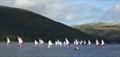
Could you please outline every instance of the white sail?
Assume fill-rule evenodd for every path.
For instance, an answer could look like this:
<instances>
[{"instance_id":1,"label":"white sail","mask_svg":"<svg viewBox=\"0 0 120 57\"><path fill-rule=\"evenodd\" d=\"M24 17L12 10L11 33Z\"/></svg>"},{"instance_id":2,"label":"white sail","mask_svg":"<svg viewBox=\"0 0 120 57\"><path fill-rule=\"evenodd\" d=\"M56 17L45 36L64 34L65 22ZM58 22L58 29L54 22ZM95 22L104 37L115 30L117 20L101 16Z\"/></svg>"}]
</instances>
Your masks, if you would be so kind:
<instances>
[{"instance_id":1,"label":"white sail","mask_svg":"<svg viewBox=\"0 0 120 57\"><path fill-rule=\"evenodd\" d=\"M58 45L56 46L60 45L60 41L58 39L56 42L55 40L55 45Z\"/></svg>"},{"instance_id":2,"label":"white sail","mask_svg":"<svg viewBox=\"0 0 120 57\"><path fill-rule=\"evenodd\" d=\"M44 42L42 39L41 41L42 45Z\"/></svg>"},{"instance_id":3,"label":"white sail","mask_svg":"<svg viewBox=\"0 0 120 57\"><path fill-rule=\"evenodd\" d=\"M75 38L74 45L76 43L76 39Z\"/></svg>"},{"instance_id":4,"label":"white sail","mask_svg":"<svg viewBox=\"0 0 120 57\"><path fill-rule=\"evenodd\" d=\"M96 39L96 44L97 46L100 45L99 41L97 40Z\"/></svg>"},{"instance_id":5,"label":"white sail","mask_svg":"<svg viewBox=\"0 0 120 57\"><path fill-rule=\"evenodd\" d=\"M75 48L77 51L79 49L82 43L82 41L79 42L77 39L75 39L74 44L76 45Z\"/></svg>"},{"instance_id":6,"label":"white sail","mask_svg":"<svg viewBox=\"0 0 120 57\"><path fill-rule=\"evenodd\" d=\"M74 44L77 45L79 44L79 41L76 39L75 38Z\"/></svg>"},{"instance_id":7,"label":"white sail","mask_svg":"<svg viewBox=\"0 0 120 57\"><path fill-rule=\"evenodd\" d=\"M67 38L66 38L64 42L63 41L64 47L67 47L68 49L68 46L70 43Z\"/></svg>"},{"instance_id":8,"label":"white sail","mask_svg":"<svg viewBox=\"0 0 120 57\"><path fill-rule=\"evenodd\" d=\"M18 37L18 43L20 48L22 48L24 43L21 37Z\"/></svg>"},{"instance_id":9,"label":"white sail","mask_svg":"<svg viewBox=\"0 0 120 57\"><path fill-rule=\"evenodd\" d=\"M73 43L75 44L75 40Z\"/></svg>"},{"instance_id":10,"label":"white sail","mask_svg":"<svg viewBox=\"0 0 120 57\"><path fill-rule=\"evenodd\" d=\"M63 44L66 45L66 42L64 40Z\"/></svg>"},{"instance_id":11,"label":"white sail","mask_svg":"<svg viewBox=\"0 0 120 57\"><path fill-rule=\"evenodd\" d=\"M83 44L83 41L81 39L80 44Z\"/></svg>"},{"instance_id":12,"label":"white sail","mask_svg":"<svg viewBox=\"0 0 120 57\"><path fill-rule=\"evenodd\" d=\"M59 42L55 41L55 45L58 45L58 43Z\"/></svg>"},{"instance_id":13,"label":"white sail","mask_svg":"<svg viewBox=\"0 0 120 57\"><path fill-rule=\"evenodd\" d=\"M106 44L105 43L104 40L101 40L101 44L102 46Z\"/></svg>"},{"instance_id":14,"label":"white sail","mask_svg":"<svg viewBox=\"0 0 120 57\"><path fill-rule=\"evenodd\" d=\"M76 40L75 38L74 44L76 44Z\"/></svg>"},{"instance_id":15,"label":"white sail","mask_svg":"<svg viewBox=\"0 0 120 57\"><path fill-rule=\"evenodd\" d=\"M66 46L67 45L71 44L70 43L66 37L65 44L66 42Z\"/></svg>"},{"instance_id":16,"label":"white sail","mask_svg":"<svg viewBox=\"0 0 120 57\"><path fill-rule=\"evenodd\" d=\"M23 38L18 37L18 41L19 45L23 44L24 43L22 39Z\"/></svg>"},{"instance_id":17,"label":"white sail","mask_svg":"<svg viewBox=\"0 0 120 57\"><path fill-rule=\"evenodd\" d=\"M11 42L8 36L7 38L7 44L11 44L9 43Z\"/></svg>"},{"instance_id":18,"label":"white sail","mask_svg":"<svg viewBox=\"0 0 120 57\"><path fill-rule=\"evenodd\" d=\"M53 44L51 40L49 40L48 43L48 48L50 48Z\"/></svg>"},{"instance_id":19,"label":"white sail","mask_svg":"<svg viewBox=\"0 0 120 57\"><path fill-rule=\"evenodd\" d=\"M88 45L91 45L91 41L89 39L88 41Z\"/></svg>"},{"instance_id":20,"label":"white sail","mask_svg":"<svg viewBox=\"0 0 120 57\"><path fill-rule=\"evenodd\" d=\"M85 40L84 40L83 44L87 44Z\"/></svg>"},{"instance_id":21,"label":"white sail","mask_svg":"<svg viewBox=\"0 0 120 57\"><path fill-rule=\"evenodd\" d=\"M39 43L36 39L34 42L35 46L38 46Z\"/></svg>"},{"instance_id":22,"label":"white sail","mask_svg":"<svg viewBox=\"0 0 120 57\"><path fill-rule=\"evenodd\" d=\"M43 44L45 42L41 39L39 39L39 45Z\"/></svg>"},{"instance_id":23,"label":"white sail","mask_svg":"<svg viewBox=\"0 0 120 57\"><path fill-rule=\"evenodd\" d=\"M61 40L59 43L60 47L62 44Z\"/></svg>"}]
</instances>

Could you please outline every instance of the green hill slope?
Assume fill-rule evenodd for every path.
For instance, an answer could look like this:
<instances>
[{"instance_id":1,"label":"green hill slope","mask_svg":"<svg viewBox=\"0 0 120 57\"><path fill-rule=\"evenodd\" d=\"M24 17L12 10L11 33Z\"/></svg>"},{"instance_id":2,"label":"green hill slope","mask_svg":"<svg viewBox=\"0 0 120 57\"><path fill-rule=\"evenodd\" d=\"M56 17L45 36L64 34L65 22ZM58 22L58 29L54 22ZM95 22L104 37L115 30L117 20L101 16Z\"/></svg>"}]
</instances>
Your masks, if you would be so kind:
<instances>
[{"instance_id":1,"label":"green hill slope","mask_svg":"<svg viewBox=\"0 0 120 57\"><path fill-rule=\"evenodd\" d=\"M34 39L42 38L43 40L48 41L49 39L53 41L57 40L58 39L62 40L63 41L66 37L72 42L75 38L84 39L95 39L96 37L97 36L90 35L86 33L80 31L76 29L74 29L61 23L54 21L48 18L32 12L21 9L16 8L12 8L3 6L0 6L0 37L1 41L5 41L7 36L8 36L14 41L18 40L17 39L17 36L21 36L24 40L25 41L34 41Z\"/></svg>"}]
</instances>

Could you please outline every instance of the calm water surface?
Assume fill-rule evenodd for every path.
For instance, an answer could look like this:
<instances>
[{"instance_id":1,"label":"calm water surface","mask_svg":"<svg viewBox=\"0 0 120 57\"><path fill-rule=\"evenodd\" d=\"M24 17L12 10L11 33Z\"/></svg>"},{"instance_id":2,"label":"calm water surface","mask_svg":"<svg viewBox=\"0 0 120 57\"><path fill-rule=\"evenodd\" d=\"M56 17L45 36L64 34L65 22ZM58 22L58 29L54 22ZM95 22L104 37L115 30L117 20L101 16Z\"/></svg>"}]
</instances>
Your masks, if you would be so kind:
<instances>
[{"instance_id":1,"label":"calm water surface","mask_svg":"<svg viewBox=\"0 0 120 57\"><path fill-rule=\"evenodd\" d=\"M34 43L25 43L25 46L23 48L19 48L18 45L18 43L12 43L8 46L7 47L6 43L2 42L0 42L0 57L120 57L120 44L108 44L104 47L102 48L96 48L94 44L90 46L86 46L82 45L79 50L75 50L74 47L74 46L72 43L68 48L55 46L52 48L47 48L47 44L44 44L40 46L34 46Z\"/></svg>"}]
</instances>

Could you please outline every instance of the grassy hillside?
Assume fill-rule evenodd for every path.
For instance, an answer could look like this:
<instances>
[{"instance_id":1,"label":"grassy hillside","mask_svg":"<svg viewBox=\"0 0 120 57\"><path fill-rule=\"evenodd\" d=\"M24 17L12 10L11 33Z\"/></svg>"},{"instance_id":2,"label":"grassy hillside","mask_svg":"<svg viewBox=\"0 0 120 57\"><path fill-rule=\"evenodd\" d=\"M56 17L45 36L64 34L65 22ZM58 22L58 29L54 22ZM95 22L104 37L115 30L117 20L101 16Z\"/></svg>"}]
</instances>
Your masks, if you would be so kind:
<instances>
[{"instance_id":1,"label":"grassy hillside","mask_svg":"<svg viewBox=\"0 0 120 57\"><path fill-rule=\"evenodd\" d=\"M95 36L101 37L110 41L111 42L116 43L120 43L120 24L115 24L101 23L93 23L91 24L87 24L74 26L74 28L76 28L82 31L92 35L97 35Z\"/></svg>"},{"instance_id":2,"label":"grassy hillside","mask_svg":"<svg viewBox=\"0 0 120 57\"><path fill-rule=\"evenodd\" d=\"M22 9L14 8L7 7L3 6L0 6L0 41L5 41L7 36L9 36L13 41L17 41L17 37L20 36L25 40L23 41L34 41L36 39L41 38L46 41L50 40L49 39L53 41L57 40L58 39L62 40L62 41L66 38L68 38L72 43L75 38L81 39L85 39L86 40L88 39L95 40L96 36L90 35L86 33L80 31L76 29L74 29L61 23L54 21L48 18L38 14L28 11Z\"/></svg>"}]
</instances>

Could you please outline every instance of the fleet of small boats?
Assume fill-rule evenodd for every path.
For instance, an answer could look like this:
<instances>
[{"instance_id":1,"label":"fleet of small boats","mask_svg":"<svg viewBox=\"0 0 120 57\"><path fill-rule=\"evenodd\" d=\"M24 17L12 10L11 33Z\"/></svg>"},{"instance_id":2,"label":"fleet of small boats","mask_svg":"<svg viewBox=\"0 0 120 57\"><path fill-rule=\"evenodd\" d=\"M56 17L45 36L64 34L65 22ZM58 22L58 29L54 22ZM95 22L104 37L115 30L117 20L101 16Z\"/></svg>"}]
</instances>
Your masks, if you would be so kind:
<instances>
[{"instance_id":1,"label":"fleet of small boats","mask_svg":"<svg viewBox=\"0 0 120 57\"><path fill-rule=\"evenodd\" d=\"M96 42L96 47L101 47L105 46L105 44L104 40L101 40L101 44L97 39Z\"/></svg>"},{"instance_id":2,"label":"fleet of small boats","mask_svg":"<svg viewBox=\"0 0 120 57\"><path fill-rule=\"evenodd\" d=\"M55 42L54 44L50 39L48 42L48 48L52 48L54 45L55 44L55 46L63 46L68 48L69 44L70 46L70 41L66 38L64 42L63 42L59 40L55 41ZM79 50L77 49L79 49L81 45L91 45L93 43L89 40L85 41L87 40L80 40L80 41L76 39L75 39L73 44L75 45L75 49ZM95 42L96 47L101 47L105 46L105 44L104 40L101 40L101 43L97 38ZM35 40L34 42L35 46L40 46L45 43L44 42L42 39L37 40L39 41ZM18 44L21 49L24 45L24 42L22 38L20 37L18 37ZM10 45L11 42L8 36L7 38L7 45Z\"/></svg>"}]
</instances>

